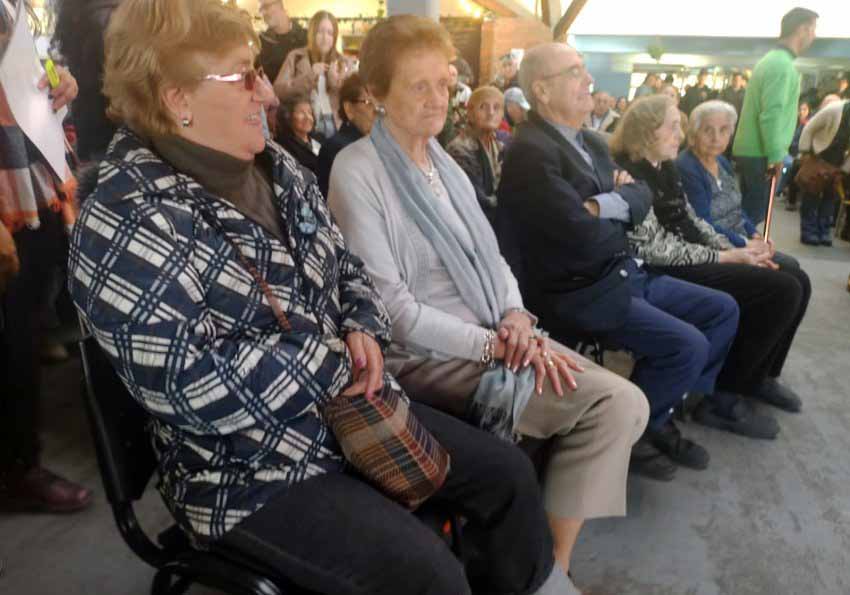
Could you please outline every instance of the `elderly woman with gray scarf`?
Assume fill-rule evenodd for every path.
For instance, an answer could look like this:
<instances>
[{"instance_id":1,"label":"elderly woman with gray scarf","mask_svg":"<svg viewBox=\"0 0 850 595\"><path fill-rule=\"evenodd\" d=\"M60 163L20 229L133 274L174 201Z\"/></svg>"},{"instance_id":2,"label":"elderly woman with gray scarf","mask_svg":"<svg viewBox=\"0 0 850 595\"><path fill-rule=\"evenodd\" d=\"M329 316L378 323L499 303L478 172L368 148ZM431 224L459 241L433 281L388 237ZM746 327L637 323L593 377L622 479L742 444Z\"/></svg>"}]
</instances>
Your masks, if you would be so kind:
<instances>
[{"instance_id":1,"label":"elderly woman with gray scarf","mask_svg":"<svg viewBox=\"0 0 850 595\"><path fill-rule=\"evenodd\" d=\"M642 392L632 384L547 339L542 331L535 329L536 317L524 310L516 279L500 254L496 239L476 199L475 190L463 171L436 142L448 109L448 65L452 50L448 35L439 25L419 17L399 16L375 25L362 45L360 73L379 105L379 115L370 135L342 150L334 164L329 186L329 204L352 250L362 258L389 311L393 325L391 346L385 363L412 398L421 399L509 440L530 438L547 440L551 452L543 472L544 501L555 543L555 557L567 571L572 549L584 519L625 514L626 478L631 447L647 423L648 405Z\"/></svg>"}]
</instances>

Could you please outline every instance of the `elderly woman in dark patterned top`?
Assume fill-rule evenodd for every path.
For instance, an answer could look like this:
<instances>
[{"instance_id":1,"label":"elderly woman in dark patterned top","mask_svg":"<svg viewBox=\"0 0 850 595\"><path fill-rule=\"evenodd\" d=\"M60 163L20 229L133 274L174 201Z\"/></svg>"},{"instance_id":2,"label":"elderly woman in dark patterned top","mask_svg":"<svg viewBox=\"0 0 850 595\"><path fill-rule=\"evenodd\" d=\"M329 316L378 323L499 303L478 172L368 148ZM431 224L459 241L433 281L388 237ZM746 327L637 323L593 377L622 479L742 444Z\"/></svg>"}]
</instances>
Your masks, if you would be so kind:
<instances>
[{"instance_id":1,"label":"elderly woman in dark patterned top","mask_svg":"<svg viewBox=\"0 0 850 595\"><path fill-rule=\"evenodd\" d=\"M71 292L78 309L134 398L148 412L159 464L160 492L179 524L198 544L226 548L258 561L308 591L349 595L394 595L400 593L471 594L470 582L460 562L434 531L350 470L321 410L338 395L372 394L394 380L383 371L383 353L390 331L388 315L360 260L348 250L315 183L307 181L292 156L263 137L260 115L262 98L253 67L258 39L238 10L210 0L122 0L107 32L104 89L114 116L123 122L100 166L96 187L86 200L72 240L69 270ZM466 516L489 579L512 594L543 592L552 566L551 542L532 465L517 448L420 403L412 403L412 412L449 452L452 466L443 486L431 497L442 507ZM286 313L291 329L276 315L275 307Z\"/></svg>"},{"instance_id":2,"label":"elderly woman in dark patterned top","mask_svg":"<svg viewBox=\"0 0 850 595\"><path fill-rule=\"evenodd\" d=\"M697 409L694 418L704 424L757 438L774 438L779 427L772 418L751 412L739 395L752 396L787 410L799 411L802 403L796 394L778 380L804 309L804 289L797 277L778 270L772 259L773 247L763 242L737 247L696 214L688 201L675 164L681 137L679 110L670 98L659 95L640 99L629 107L612 139L612 151L634 178L644 180L654 192L653 207L649 216L629 236L637 256L662 273L731 294L740 307L740 320L737 335L717 381L718 390Z\"/></svg>"},{"instance_id":3,"label":"elderly woman in dark patterned top","mask_svg":"<svg viewBox=\"0 0 850 595\"><path fill-rule=\"evenodd\" d=\"M504 108L504 100L502 92L495 87L485 86L475 90L470 97L467 109L467 127L453 140L449 143L446 149L468 176L474 188L479 203L490 221L493 221L496 204L496 192L500 179L504 144L497 136Z\"/></svg>"}]
</instances>

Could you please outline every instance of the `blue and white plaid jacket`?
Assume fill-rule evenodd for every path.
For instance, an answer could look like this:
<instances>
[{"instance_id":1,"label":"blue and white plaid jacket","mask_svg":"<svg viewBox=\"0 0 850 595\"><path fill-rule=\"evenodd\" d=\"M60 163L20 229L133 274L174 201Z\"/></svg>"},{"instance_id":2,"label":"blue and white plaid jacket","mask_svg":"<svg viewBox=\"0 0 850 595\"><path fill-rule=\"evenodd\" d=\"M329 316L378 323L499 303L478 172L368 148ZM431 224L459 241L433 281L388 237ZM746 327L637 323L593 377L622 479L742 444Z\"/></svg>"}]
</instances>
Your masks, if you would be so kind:
<instances>
[{"instance_id":1,"label":"blue and white plaid jacket","mask_svg":"<svg viewBox=\"0 0 850 595\"><path fill-rule=\"evenodd\" d=\"M391 321L359 259L348 251L315 183L306 184L296 161L272 142L258 158L271 162L273 186L288 241L285 245L235 208L165 162L128 129L122 129L116 135L100 168L96 188L86 201L73 233L69 266L70 288L74 301L134 398L151 414L153 440L159 459L160 491L181 527L202 541L219 538L287 486L344 466L339 447L317 409L351 382L350 363L342 337L357 329L388 345ZM285 310L293 331L283 333L264 295L222 233L252 261Z\"/></svg>"}]
</instances>

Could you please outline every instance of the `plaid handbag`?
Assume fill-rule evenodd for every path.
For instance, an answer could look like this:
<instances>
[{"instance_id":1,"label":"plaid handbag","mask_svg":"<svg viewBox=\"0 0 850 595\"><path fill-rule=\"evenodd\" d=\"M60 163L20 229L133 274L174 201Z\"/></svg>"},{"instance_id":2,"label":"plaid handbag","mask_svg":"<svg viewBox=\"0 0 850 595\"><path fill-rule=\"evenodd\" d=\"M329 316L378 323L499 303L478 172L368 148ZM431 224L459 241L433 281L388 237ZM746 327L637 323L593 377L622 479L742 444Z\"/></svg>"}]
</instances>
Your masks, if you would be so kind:
<instances>
[{"instance_id":1,"label":"plaid handbag","mask_svg":"<svg viewBox=\"0 0 850 595\"><path fill-rule=\"evenodd\" d=\"M397 389L385 382L383 390L370 398L364 394L351 396L337 396L325 406L324 414L338 441L347 460L372 483L393 499L413 510L435 493L443 484L450 467L449 454L411 412L407 398Z\"/></svg>"},{"instance_id":2,"label":"plaid handbag","mask_svg":"<svg viewBox=\"0 0 850 595\"><path fill-rule=\"evenodd\" d=\"M341 447L344 455L354 468L385 494L413 511L443 486L450 467L450 456L445 449L411 412L408 399L395 383L385 382L383 390L371 398L364 394L347 396L337 395L324 408L323 414ZM272 293L266 281L234 242L230 241L221 226L216 226L237 254L242 266L246 268L262 290L283 331L291 331L291 326L278 300ZM208 220L213 214L205 213Z\"/></svg>"}]
</instances>

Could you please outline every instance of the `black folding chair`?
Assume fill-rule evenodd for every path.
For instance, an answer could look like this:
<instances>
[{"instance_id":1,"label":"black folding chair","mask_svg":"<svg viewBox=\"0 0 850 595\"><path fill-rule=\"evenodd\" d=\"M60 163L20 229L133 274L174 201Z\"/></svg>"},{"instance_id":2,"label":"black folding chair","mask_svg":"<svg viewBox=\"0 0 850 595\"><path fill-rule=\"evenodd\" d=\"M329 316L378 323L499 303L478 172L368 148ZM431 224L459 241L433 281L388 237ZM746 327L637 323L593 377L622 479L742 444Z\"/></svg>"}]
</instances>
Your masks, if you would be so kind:
<instances>
[{"instance_id":1,"label":"black folding chair","mask_svg":"<svg viewBox=\"0 0 850 595\"><path fill-rule=\"evenodd\" d=\"M161 533L155 543L137 522L134 505L142 496L156 468L156 460L146 427L148 415L132 398L94 338L90 335L83 337L79 344L84 373L86 405L93 433L102 482L121 536L134 553L156 570L151 591L152 595L178 595L186 592L191 585L196 583L237 595L309 595L309 591L296 587L283 577L275 576L274 571L235 553L231 556L218 551L201 551L192 547L184 533L175 525Z\"/></svg>"},{"instance_id":2,"label":"black folding chair","mask_svg":"<svg viewBox=\"0 0 850 595\"><path fill-rule=\"evenodd\" d=\"M84 374L86 404L94 437L98 463L103 484L121 536L134 553L157 570L151 589L152 595L179 595L196 583L237 595L319 595L296 586L289 580L239 552L201 551L193 548L184 533L175 525L162 532L155 543L137 522L134 505L142 496L156 468L155 456L146 427L148 415L129 393L94 338L85 329L79 344ZM461 545L460 520L434 507L425 506L416 515L428 526L439 532L460 559L464 561Z\"/></svg>"}]
</instances>

